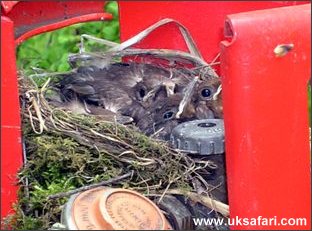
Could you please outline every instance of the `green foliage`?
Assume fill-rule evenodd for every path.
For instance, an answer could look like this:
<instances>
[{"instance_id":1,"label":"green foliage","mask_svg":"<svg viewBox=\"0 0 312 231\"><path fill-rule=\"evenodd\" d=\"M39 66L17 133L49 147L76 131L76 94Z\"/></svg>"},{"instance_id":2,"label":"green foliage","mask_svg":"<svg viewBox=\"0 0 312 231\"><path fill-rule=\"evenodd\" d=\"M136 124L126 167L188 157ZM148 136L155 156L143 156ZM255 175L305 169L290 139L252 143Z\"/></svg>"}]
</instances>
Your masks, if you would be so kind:
<instances>
[{"instance_id":1,"label":"green foliage","mask_svg":"<svg viewBox=\"0 0 312 231\"><path fill-rule=\"evenodd\" d=\"M34 134L28 125L24 123L23 134L25 138L27 153L27 163L21 170L18 175L20 181L19 200L15 207L16 214L5 219L2 223L10 225L14 230L24 230L47 229L51 227L53 223L60 221L60 216L62 209L68 198L61 198L53 200L47 200L47 196L71 190L85 185L100 182L118 176L122 170L120 168L107 163L112 160L100 154L97 150L81 145L71 138L58 134L53 135L48 132L38 135ZM27 186L25 179L30 183Z\"/></svg>"},{"instance_id":2,"label":"green foliage","mask_svg":"<svg viewBox=\"0 0 312 231\"><path fill-rule=\"evenodd\" d=\"M117 2L113 1L114 2L108 2L105 6L105 11L110 13L114 16L113 20L101 22L90 22L77 24L54 31L41 34L29 39L20 45L17 49L17 62L19 69L24 70L25 74L30 74L34 73L33 68L37 68L41 69L45 72L57 72L68 71L70 67L67 61L68 55L70 53L77 53L79 49L80 37L81 34L86 34L116 42L120 42L119 37L119 31L118 8ZM87 48L94 50L101 48L93 42L86 42Z\"/></svg>"}]
</instances>

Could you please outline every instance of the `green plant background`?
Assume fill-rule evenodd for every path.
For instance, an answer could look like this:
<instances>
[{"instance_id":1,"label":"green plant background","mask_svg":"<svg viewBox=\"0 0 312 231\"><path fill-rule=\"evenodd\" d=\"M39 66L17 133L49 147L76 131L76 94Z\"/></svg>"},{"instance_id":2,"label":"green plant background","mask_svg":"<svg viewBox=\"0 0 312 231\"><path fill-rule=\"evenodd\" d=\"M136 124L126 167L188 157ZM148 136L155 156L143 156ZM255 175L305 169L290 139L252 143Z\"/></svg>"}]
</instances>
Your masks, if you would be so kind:
<instances>
[{"instance_id":1,"label":"green plant background","mask_svg":"<svg viewBox=\"0 0 312 231\"><path fill-rule=\"evenodd\" d=\"M67 59L69 53L77 53L79 49L80 37L81 34L86 34L116 42L120 42L119 37L118 3L114 1L115 2L109 2L104 6L105 12L113 13L113 20L108 21L80 23L54 31L35 36L22 43L17 49L17 62L19 69L22 69L26 74L30 74L34 73L33 67L34 68L42 69L43 71L56 72L66 71L70 69ZM91 41L87 41L87 46L93 47L90 49L96 49L98 46Z\"/></svg>"}]
</instances>

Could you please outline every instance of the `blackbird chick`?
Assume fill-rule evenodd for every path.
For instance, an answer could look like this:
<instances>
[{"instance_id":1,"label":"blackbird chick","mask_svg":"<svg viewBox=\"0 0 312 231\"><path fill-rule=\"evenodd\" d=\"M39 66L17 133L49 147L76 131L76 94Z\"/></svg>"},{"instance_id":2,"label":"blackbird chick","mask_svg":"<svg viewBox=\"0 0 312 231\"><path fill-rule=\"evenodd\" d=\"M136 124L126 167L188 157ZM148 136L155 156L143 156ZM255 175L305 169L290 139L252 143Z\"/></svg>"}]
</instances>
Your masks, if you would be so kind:
<instances>
[{"instance_id":1,"label":"blackbird chick","mask_svg":"<svg viewBox=\"0 0 312 231\"><path fill-rule=\"evenodd\" d=\"M142 132L143 132L147 135L152 135L156 138L165 140L169 140L172 129L180 123L180 122L192 119L194 116L194 109L191 104L187 106L179 119L175 118L176 113L178 112L178 108L183 96L182 94L175 94L165 99L158 99L151 104L149 110L146 110L144 114L138 120L136 124Z\"/></svg>"},{"instance_id":2,"label":"blackbird chick","mask_svg":"<svg viewBox=\"0 0 312 231\"><path fill-rule=\"evenodd\" d=\"M222 95L221 93L217 95L216 100L210 101L209 103L207 102L208 107L212 110L215 117L216 118L223 119L223 110L222 99Z\"/></svg>"},{"instance_id":3,"label":"blackbird chick","mask_svg":"<svg viewBox=\"0 0 312 231\"><path fill-rule=\"evenodd\" d=\"M196 118L198 119L221 118L223 118L222 113L223 110L222 105L222 101L220 92L221 88L220 84L221 84L220 80L216 78L212 78L214 79L209 79L201 80L198 84L196 88L193 96L192 103L194 104L196 112Z\"/></svg>"},{"instance_id":4,"label":"blackbird chick","mask_svg":"<svg viewBox=\"0 0 312 231\"><path fill-rule=\"evenodd\" d=\"M160 100L166 100L166 91L164 86L159 86L158 88L153 91L153 95L149 95L149 98L146 100L141 100L133 99L131 105L127 106L125 106L118 111L123 115L132 117L134 120L134 122L138 122L141 118L145 117L147 112L150 111L151 108L155 101Z\"/></svg>"},{"instance_id":5,"label":"blackbird chick","mask_svg":"<svg viewBox=\"0 0 312 231\"><path fill-rule=\"evenodd\" d=\"M166 98L166 97L155 98L149 103L149 107L144 108L144 105L140 104L133 105L129 111L133 110L131 115L134 119L137 125L145 134L150 135L156 133L155 137L162 139L169 139L171 131L178 123L194 119L220 118L216 113L221 111L218 105L221 105L221 101L217 98L220 81L216 78L206 78L206 76L202 76L196 80L192 74L185 71L183 73L179 72L175 72L172 79L176 84L179 89L174 89L178 92Z\"/></svg>"},{"instance_id":6,"label":"blackbird chick","mask_svg":"<svg viewBox=\"0 0 312 231\"><path fill-rule=\"evenodd\" d=\"M102 69L93 66L87 67L79 67L77 71L65 76L60 83L60 89L64 101L69 101L77 98L79 101L94 105L99 106L116 113L123 107L128 106L132 103L132 98L131 93L132 89L142 78L135 73L136 66L135 64L117 63Z\"/></svg>"},{"instance_id":7,"label":"blackbird chick","mask_svg":"<svg viewBox=\"0 0 312 231\"><path fill-rule=\"evenodd\" d=\"M115 122L115 121L121 124L128 124L132 122L134 120L130 117L117 114L109 110L93 105L88 105L85 103L79 102L81 101L74 100L67 102L62 102L55 100L50 100L49 103L54 106L68 110L73 113L76 114L94 115L97 119L111 122Z\"/></svg>"},{"instance_id":8,"label":"blackbird chick","mask_svg":"<svg viewBox=\"0 0 312 231\"><path fill-rule=\"evenodd\" d=\"M180 69L176 69L172 78L172 80L175 84L175 93L181 93L187 95L185 100L188 104L192 104L195 109L196 119L222 118L222 101L220 97L219 91L219 87L221 83L219 79L214 76L211 76L209 71L206 67L202 67L197 69L185 69L187 68ZM194 85L194 78L198 79Z\"/></svg>"},{"instance_id":9,"label":"blackbird chick","mask_svg":"<svg viewBox=\"0 0 312 231\"><path fill-rule=\"evenodd\" d=\"M124 106L129 106L134 99L142 102L146 102L156 95L160 96L161 86L164 86L168 95L173 93L174 83L169 79L170 75L170 72L162 68L150 64L128 63L116 63L101 69L94 66L84 67L80 67L74 72L70 74L64 75L60 83L61 92L65 101L68 101L74 98L77 98L82 101L84 100L88 103L98 105L115 112L122 108Z\"/></svg>"},{"instance_id":10,"label":"blackbird chick","mask_svg":"<svg viewBox=\"0 0 312 231\"><path fill-rule=\"evenodd\" d=\"M170 79L171 75L170 71L163 68L148 64L140 64L137 68L137 72L142 76L142 80L135 85L134 88L135 95L135 99L141 102L146 106L149 106L150 103L156 100L156 98L163 97L167 97L174 94L175 87L175 83Z\"/></svg>"},{"instance_id":11,"label":"blackbird chick","mask_svg":"<svg viewBox=\"0 0 312 231\"><path fill-rule=\"evenodd\" d=\"M183 69L179 68L177 69L172 70L173 76L172 74L172 78L171 78L175 85L175 92L178 93L182 93L189 83L193 80L195 76L198 76L192 70L184 68Z\"/></svg>"},{"instance_id":12,"label":"blackbird chick","mask_svg":"<svg viewBox=\"0 0 312 231\"><path fill-rule=\"evenodd\" d=\"M142 131L149 135L151 135L157 132L157 137L167 139L173 127L182 121L199 118L200 119L217 117L222 115L221 99L214 100L220 84L219 80L203 76L192 86L192 90L188 100L183 102L183 107L179 108L182 99L185 99L185 89L189 89L190 83L194 83L193 78L201 74L185 69L169 70L150 64L128 63L116 63L101 69L94 66L80 67L75 71L70 74L64 74L59 86L63 101L70 102L73 100L77 100L83 104L87 113L94 114L108 114L108 111L120 116L132 117L134 121Z\"/></svg>"}]
</instances>

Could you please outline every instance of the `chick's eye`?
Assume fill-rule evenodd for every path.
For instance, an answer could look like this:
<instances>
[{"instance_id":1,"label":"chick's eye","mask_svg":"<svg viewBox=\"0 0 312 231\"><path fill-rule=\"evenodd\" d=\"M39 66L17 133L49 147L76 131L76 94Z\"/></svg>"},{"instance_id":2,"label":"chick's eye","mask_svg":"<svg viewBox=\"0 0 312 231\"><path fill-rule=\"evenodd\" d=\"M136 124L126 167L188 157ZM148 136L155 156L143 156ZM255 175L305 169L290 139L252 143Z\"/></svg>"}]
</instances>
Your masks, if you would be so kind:
<instances>
[{"instance_id":1,"label":"chick's eye","mask_svg":"<svg viewBox=\"0 0 312 231\"><path fill-rule=\"evenodd\" d=\"M135 90L135 92L137 100L141 100L140 101L146 96L146 90L144 86L137 86Z\"/></svg>"},{"instance_id":2,"label":"chick's eye","mask_svg":"<svg viewBox=\"0 0 312 231\"><path fill-rule=\"evenodd\" d=\"M211 95L211 90L208 88L204 88L201 92L201 96L205 98L207 98L211 97L212 93Z\"/></svg>"},{"instance_id":3,"label":"chick's eye","mask_svg":"<svg viewBox=\"0 0 312 231\"><path fill-rule=\"evenodd\" d=\"M172 118L174 113L171 111L167 111L169 112L166 112L163 114L163 118L167 120L168 119Z\"/></svg>"},{"instance_id":4,"label":"chick's eye","mask_svg":"<svg viewBox=\"0 0 312 231\"><path fill-rule=\"evenodd\" d=\"M139 91L139 94L142 99L145 95L145 90L141 88Z\"/></svg>"}]
</instances>

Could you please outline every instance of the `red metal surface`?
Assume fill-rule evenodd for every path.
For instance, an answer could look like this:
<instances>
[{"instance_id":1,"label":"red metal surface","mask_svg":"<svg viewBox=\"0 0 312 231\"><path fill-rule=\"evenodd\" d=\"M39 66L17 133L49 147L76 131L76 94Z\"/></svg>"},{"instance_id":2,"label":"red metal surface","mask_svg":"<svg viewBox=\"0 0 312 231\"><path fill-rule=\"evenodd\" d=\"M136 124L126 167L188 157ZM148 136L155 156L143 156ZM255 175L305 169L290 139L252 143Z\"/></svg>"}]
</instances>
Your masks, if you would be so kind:
<instances>
[{"instance_id":1,"label":"red metal surface","mask_svg":"<svg viewBox=\"0 0 312 231\"><path fill-rule=\"evenodd\" d=\"M16 39L16 45L18 45L27 39L35 35L39 34L58 29L63 27L82 22L106 20L108 20L112 19L112 15L107 13L95 13L91 14L75 17L58 22L43 26L33 29L32 30L27 32Z\"/></svg>"},{"instance_id":2,"label":"red metal surface","mask_svg":"<svg viewBox=\"0 0 312 231\"><path fill-rule=\"evenodd\" d=\"M310 201L310 180L307 120L306 81L310 74L310 36L310 26L310 18L307 19L307 10L294 9L293 11L271 11L272 15L265 13L246 13L228 16L234 35L231 44L222 43L222 65L227 157L227 167L229 182L230 210L231 216L241 216L248 217L256 215L267 216L309 216ZM295 2L181 2L168 1L156 2L130 2L120 1L121 39L125 40L162 18L170 17L179 21L189 29L206 60L212 60L220 50L219 43L223 39L224 21L227 15L252 10L299 4ZM10 209L10 203L16 199L14 182L17 169L22 163L20 136L19 107L18 101L15 64L15 52L13 43L13 25L9 20L1 17L1 85L1 132L1 173L1 215L6 215ZM105 2L41 1L43 2L20 2L5 13L14 23L14 34L18 42L30 36L77 22L78 15L89 15L101 13ZM178 35L176 27L167 26L155 32L140 44L140 47L186 49L183 40ZM277 58L272 54L274 47L280 43L289 43L291 39L295 45L294 49L285 56ZM281 226L277 228L296 228L293 226Z\"/></svg>"},{"instance_id":3,"label":"red metal surface","mask_svg":"<svg viewBox=\"0 0 312 231\"><path fill-rule=\"evenodd\" d=\"M231 227L237 229L311 229L311 183L307 96L307 86L308 80L311 76L311 4L304 5L230 15L227 19L226 33L230 41L222 43L221 64L223 88L224 116L226 132L226 147L227 169L230 210L231 217L251 218L260 216L270 218L307 218L307 226L294 225L278 226L247 226L237 225ZM293 44L294 48L283 57L277 57L273 51L278 44Z\"/></svg>"},{"instance_id":4,"label":"red metal surface","mask_svg":"<svg viewBox=\"0 0 312 231\"><path fill-rule=\"evenodd\" d=\"M13 8L19 1L1 1L1 6L4 8L2 8L5 13L6 13L10 12Z\"/></svg>"},{"instance_id":5,"label":"red metal surface","mask_svg":"<svg viewBox=\"0 0 312 231\"><path fill-rule=\"evenodd\" d=\"M9 11L3 13L14 22L15 39L16 38L18 44L27 38L35 35L41 33L53 30L76 23L94 20L107 20L112 18L112 15L104 12L105 1L87 1L89 2L81 1L21 1L13 5L11 4L5 6L11 6ZM9 4L7 1L5 4Z\"/></svg>"},{"instance_id":6,"label":"red metal surface","mask_svg":"<svg viewBox=\"0 0 312 231\"><path fill-rule=\"evenodd\" d=\"M144 29L163 18L171 18L178 21L188 28L206 61L211 61L220 51L219 44L223 37L223 33L224 21L227 14L231 14L253 10L270 8L298 4L298 2L292 1L203 1L185 1L181 2L177 1L119 1L121 40L123 41L133 36ZM141 42L140 47L145 48L169 48L187 51L184 41L178 32L177 28L171 25L168 25L154 32L147 38Z\"/></svg>"},{"instance_id":7,"label":"red metal surface","mask_svg":"<svg viewBox=\"0 0 312 231\"><path fill-rule=\"evenodd\" d=\"M12 212L11 207L12 203L16 201L17 186L15 185L16 181L16 175L18 170L22 164L22 158L21 135L19 105L18 91L16 73L15 46L13 32L13 23L8 18L1 16L1 92L1 217L2 217Z\"/></svg>"},{"instance_id":8,"label":"red metal surface","mask_svg":"<svg viewBox=\"0 0 312 231\"><path fill-rule=\"evenodd\" d=\"M12 212L12 203L16 201L16 197L17 187L15 187L17 170L22 166L21 136L20 123L20 107L18 97L18 91L16 70L15 49L15 45L34 35L63 27L71 24L93 20L103 20L112 18L111 14L103 13L105 1L91 1L87 2L71 1L61 2L63 1L46 1L42 2L1 2L2 6L7 8L0 13L7 17L1 16L1 111L1 205L1 218ZM16 43L13 42L16 37Z\"/></svg>"},{"instance_id":9,"label":"red metal surface","mask_svg":"<svg viewBox=\"0 0 312 231\"><path fill-rule=\"evenodd\" d=\"M309 229L311 225L310 172L307 109L306 82L310 75L310 22L309 9L296 8L278 11L273 10L262 13L243 13L236 17L230 16L235 20L233 45L227 47L223 46L221 57L222 73L224 77L224 104L227 156L227 174L229 181L230 212L232 219L239 215L242 219L254 216L285 218L300 217L306 218L308 222L307 226L241 226L237 225L231 227L238 229L264 229L268 228L283 229ZM179 21L189 29L206 61L211 61L220 51L220 43L223 39L224 22L228 14L307 3L290 1L280 2L177 2L170 1L162 2L125 2L120 2L121 39L126 40L160 19L169 17ZM180 49L186 51L186 47L176 28L168 26L155 32L138 46L145 48L167 48ZM274 58L273 49L280 43L294 42L295 46L294 50L284 57Z\"/></svg>"}]
</instances>

